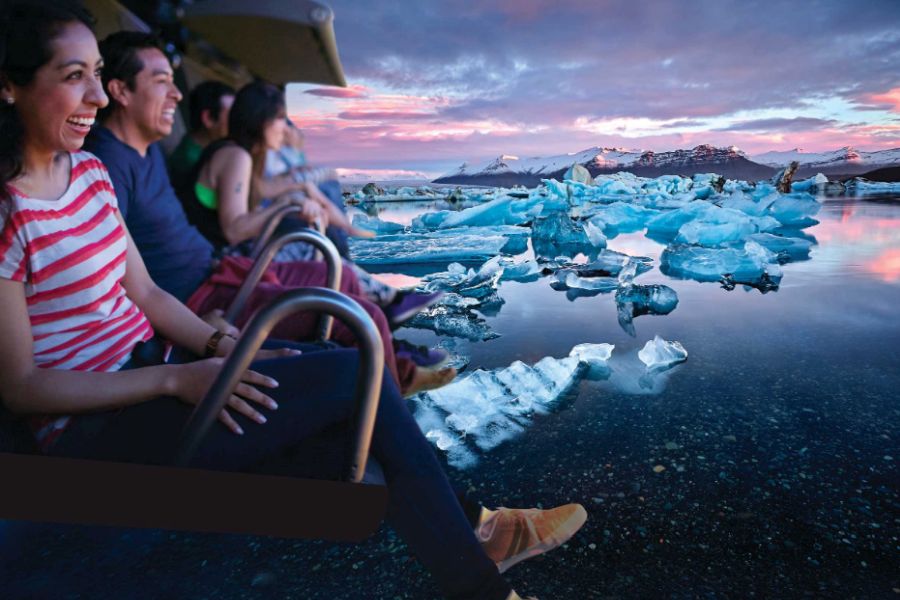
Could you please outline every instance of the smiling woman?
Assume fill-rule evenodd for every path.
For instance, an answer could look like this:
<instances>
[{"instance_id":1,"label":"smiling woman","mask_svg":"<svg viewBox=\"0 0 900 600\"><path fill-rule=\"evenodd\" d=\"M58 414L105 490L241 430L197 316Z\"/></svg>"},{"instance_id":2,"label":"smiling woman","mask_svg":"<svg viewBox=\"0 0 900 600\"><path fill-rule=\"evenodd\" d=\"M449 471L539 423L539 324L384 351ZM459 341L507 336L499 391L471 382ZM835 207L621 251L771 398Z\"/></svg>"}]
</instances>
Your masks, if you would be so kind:
<instances>
[{"instance_id":1,"label":"smiling woman","mask_svg":"<svg viewBox=\"0 0 900 600\"><path fill-rule=\"evenodd\" d=\"M5 66L0 84L0 198L8 198L7 183L21 175L25 163L36 169L35 176L16 183L22 191L36 198L57 198L67 189L71 168L69 152L79 149L94 122L98 110L108 103L100 81L101 58L90 28L91 17L79 7L59 8L49 6L44 9L52 18L44 20L35 30L27 27L9 27L3 61ZM25 16L14 11L7 17L10 23L17 22ZM16 111L16 104L35 107L33 111Z\"/></svg>"}]
</instances>

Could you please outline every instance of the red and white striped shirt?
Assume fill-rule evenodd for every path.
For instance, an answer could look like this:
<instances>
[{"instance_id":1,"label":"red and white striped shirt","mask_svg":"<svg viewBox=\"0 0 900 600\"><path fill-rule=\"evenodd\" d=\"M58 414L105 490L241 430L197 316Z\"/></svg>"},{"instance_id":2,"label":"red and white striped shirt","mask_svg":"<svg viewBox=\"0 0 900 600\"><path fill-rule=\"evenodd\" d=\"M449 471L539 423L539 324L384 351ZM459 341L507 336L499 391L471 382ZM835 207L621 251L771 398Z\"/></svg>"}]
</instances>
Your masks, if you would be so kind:
<instances>
[{"instance_id":1,"label":"red and white striped shirt","mask_svg":"<svg viewBox=\"0 0 900 600\"><path fill-rule=\"evenodd\" d=\"M23 282L34 343L34 359L38 367L71 370L116 371L126 362L135 345L152 337L153 331L143 312L127 297L121 282L125 274L127 244L125 231L116 217L117 205L112 183L103 164L89 152L71 154L71 175L67 191L58 200L44 200L27 197L11 186L12 201L0 201L0 221L3 227L0 237L0 277ZM46 420L38 435L39 442L49 444L69 421L65 418Z\"/></svg>"}]
</instances>

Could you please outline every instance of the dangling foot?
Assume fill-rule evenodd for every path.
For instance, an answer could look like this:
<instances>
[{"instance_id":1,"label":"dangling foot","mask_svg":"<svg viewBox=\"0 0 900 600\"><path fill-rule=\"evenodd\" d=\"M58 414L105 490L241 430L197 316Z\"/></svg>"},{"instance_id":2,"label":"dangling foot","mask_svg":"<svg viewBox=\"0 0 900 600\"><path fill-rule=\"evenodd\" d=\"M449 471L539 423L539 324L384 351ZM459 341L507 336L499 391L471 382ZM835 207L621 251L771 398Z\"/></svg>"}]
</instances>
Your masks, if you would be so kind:
<instances>
[{"instance_id":1,"label":"dangling foot","mask_svg":"<svg viewBox=\"0 0 900 600\"><path fill-rule=\"evenodd\" d=\"M388 320L389 325L392 330L397 328L421 311L435 303L443 297L443 292L423 293L405 291L399 290L391 303L383 308L383 311Z\"/></svg>"},{"instance_id":2,"label":"dangling foot","mask_svg":"<svg viewBox=\"0 0 900 600\"><path fill-rule=\"evenodd\" d=\"M495 511L483 509L482 520L476 530L476 534L487 556L496 563L501 574L519 562L552 550L569 540L583 525L588 517L585 509L580 504L569 504L548 510L534 509L518 509L500 508Z\"/></svg>"},{"instance_id":3,"label":"dangling foot","mask_svg":"<svg viewBox=\"0 0 900 600\"><path fill-rule=\"evenodd\" d=\"M404 397L410 397L418 393L443 387L453 381L457 374L456 369L452 367L436 370L419 367L415 370L412 381L404 392Z\"/></svg>"}]
</instances>

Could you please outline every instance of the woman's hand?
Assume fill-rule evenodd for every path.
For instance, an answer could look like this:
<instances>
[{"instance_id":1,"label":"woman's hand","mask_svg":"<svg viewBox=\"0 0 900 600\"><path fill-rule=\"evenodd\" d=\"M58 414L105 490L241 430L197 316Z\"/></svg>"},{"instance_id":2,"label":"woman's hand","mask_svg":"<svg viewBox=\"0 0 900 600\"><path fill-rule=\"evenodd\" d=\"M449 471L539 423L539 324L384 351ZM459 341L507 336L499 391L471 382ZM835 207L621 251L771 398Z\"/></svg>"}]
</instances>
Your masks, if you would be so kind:
<instances>
[{"instance_id":1,"label":"woman's hand","mask_svg":"<svg viewBox=\"0 0 900 600\"><path fill-rule=\"evenodd\" d=\"M245 432L230 414L229 409L244 415L257 423L262 424L266 422L266 417L253 407L251 402L273 410L278 408L277 403L270 397L258 389L259 387L272 388L278 387L278 382L271 378L251 370L246 370L219 416L219 420L235 433L241 435ZM171 365L174 374L172 394L187 403L196 405L202 401L220 372L224 363L224 358L211 358L185 364Z\"/></svg>"},{"instance_id":2,"label":"woman's hand","mask_svg":"<svg viewBox=\"0 0 900 600\"><path fill-rule=\"evenodd\" d=\"M217 330L227 335L235 338L240 335L240 330L224 319L224 311L220 309L214 309L201 317L203 321L211 325Z\"/></svg>"}]
</instances>

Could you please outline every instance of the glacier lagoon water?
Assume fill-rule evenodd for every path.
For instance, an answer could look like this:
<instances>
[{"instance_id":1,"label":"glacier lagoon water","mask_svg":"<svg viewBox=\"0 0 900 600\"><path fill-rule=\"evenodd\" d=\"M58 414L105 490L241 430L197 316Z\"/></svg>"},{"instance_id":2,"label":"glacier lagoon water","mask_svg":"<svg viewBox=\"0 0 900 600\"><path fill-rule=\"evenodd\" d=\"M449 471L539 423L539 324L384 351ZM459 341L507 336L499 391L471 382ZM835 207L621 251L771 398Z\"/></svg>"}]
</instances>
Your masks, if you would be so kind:
<instances>
[{"instance_id":1,"label":"glacier lagoon water","mask_svg":"<svg viewBox=\"0 0 900 600\"><path fill-rule=\"evenodd\" d=\"M590 516L586 527L564 548L516 567L507 574L516 589L543 598L894 597L900 584L897 574L900 438L900 318L900 198L826 198L815 218L820 222L802 231L810 242L809 260L785 263L777 291L667 276L659 267L664 245L632 231L608 240L609 249L653 259L654 268L635 277L634 284L667 286L677 293L678 306L666 315L644 314L632 318L633 337L620 325L615 293L580 295L552 289L549 276L531 281L501 281L497 294L503 302L478 318L498 336L487 341L456 340L454 348L468 356L469 369L502 369L519 360L531 366L546 357L564 358L580 343L614 343L608 373L583 377L547 411L533 416L519 435L481 454L473 467L449 470L456 484L487 505L545 506L572 501L584 503ZM333 598L434 598L433 583L393 533L385 530L360 546L242 537L2 522L0 526L0 578L9 597L42 596L100 597ZM648 381L637 352L655 336L680 342L689 353L688 360ZM433 202L371 206L383 220L407 223L424 212L459 207ZM411 283L447 264L385 269L395 281ZM443 339L430 330L405 328L398 335L419 343L434 344Z\"/></svg>"}]
</instances>

